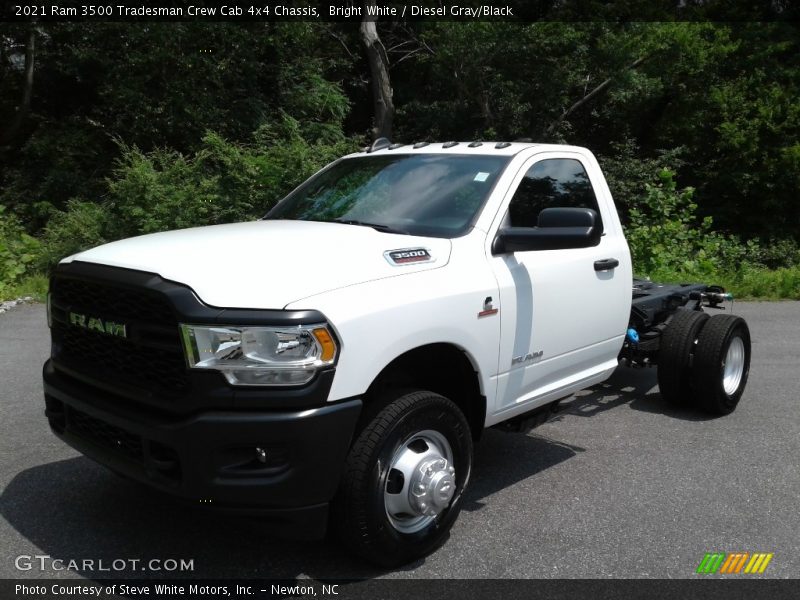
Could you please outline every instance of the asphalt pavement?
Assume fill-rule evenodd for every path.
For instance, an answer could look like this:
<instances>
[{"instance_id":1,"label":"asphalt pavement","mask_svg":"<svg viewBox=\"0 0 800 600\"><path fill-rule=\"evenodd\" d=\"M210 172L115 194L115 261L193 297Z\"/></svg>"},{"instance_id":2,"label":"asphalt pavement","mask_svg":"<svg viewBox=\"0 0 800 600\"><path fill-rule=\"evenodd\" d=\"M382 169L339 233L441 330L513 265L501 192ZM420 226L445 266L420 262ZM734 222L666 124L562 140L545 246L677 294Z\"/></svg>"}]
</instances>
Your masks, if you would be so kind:
<instances>
[{"instance_id":1,"label":"asphalt pavement","mask_svg":"<svg viewBox=\"0 0 800 600\"><path fill-rule=\"evenodd\" d=\"M209 578L670 578L696 578L695 570L706 552L767 552L775 554L763 577L800 578L800 401L800 302L736 303L733 311L747 318L754 338L750 382L736 413L724 418L708 418L691 411L670 409L660 398L653 370L619 370L609 381L568 400L555 418L527 435L487 431L477 448L474 478L463 511L446 544L432 555L397 571L378 571L348 556L333 542L296 542L274 539L263 524L185 506L120 478L68 448L50 433L43 412L40 369L50 349L43 305L20 306L0 317L0 578L149 576L138 572L97 573L90 571L19 570L17 557L43 555L62 560L103 560L107 566L117 559L193 559L194 572L170 575Z\"/></svg>"}]
</instances>

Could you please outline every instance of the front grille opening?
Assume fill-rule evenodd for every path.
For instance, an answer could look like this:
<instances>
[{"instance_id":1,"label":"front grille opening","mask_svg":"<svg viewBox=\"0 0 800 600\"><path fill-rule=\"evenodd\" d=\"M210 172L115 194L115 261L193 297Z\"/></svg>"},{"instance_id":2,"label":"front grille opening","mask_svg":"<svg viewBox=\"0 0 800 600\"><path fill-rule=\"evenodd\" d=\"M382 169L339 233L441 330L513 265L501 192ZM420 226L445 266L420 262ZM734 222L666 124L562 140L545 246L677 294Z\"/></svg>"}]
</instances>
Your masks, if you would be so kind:
<instances>
[{"instance_id":1,"label":"front grille opening","mask_svg":"<svg viewBox=\"0 0 800 600\"><path fill-rule=\"evenodd\" d=\"M178 330L178 322L169 300L165 296L148 289L128 288L111 283L56 276L51 287L51 301L53 308L53 359L75 373L99 382L110 383L168 401L187 394L190 386L183 350ZM119 337L69 323L69 312L99 319L106 319L126 325L127 337Z\"/></svg>"},{"instance_id":2,"label":"front grille opening","mask_svg":"<svg viewBox=\"0 0 800 600\"><path fill-rule=\"evenodd\" d=\"M124 457L141 466L149 476L177 483L181 478L181 466L178 454L174 449L163 444L145 439L133 433L59 402L66 413L66 431L77 438L88 441L113 453Z\"/></svg>"},{"instance_id":3,"label":"front grille opening","mask_svg":"<svg viewBox=\"0 0 800 600\"><path fill-rule=\"evenodd\" d=\"M141 437L70 407L68 422L68 430L75 435L141 463L143 459L143 449Z\"/></svg>"},{"instance_id":4,"label":"front grille opening","mask_svg":"<svg viewBox=\"0 0 800 600\"><path fill-rule=\"evenodd\" d=\"M86 372L104 380L117 382L126 386L171 394L175 394L185 391L188 386L185 361L178 337L176 324L175 344L177 350L171 351L140 346L124 340L77 328L60 327L59 357L66 361L78 371Z\"/></svg>"},{"instance_id":5,"label":"front grille opening","mask_svg":"<svg viewBox=\"0 0 800 600\"><path fill-rule=\"evenodd\" d=\"M56 277L51 288L52 302L62 307L80 308L90 314L111 315L158 325L173 325L176 320L170 304L161 296L145 289L125 288L98 282L60 277Z\"/></svg>"}]
</instances>

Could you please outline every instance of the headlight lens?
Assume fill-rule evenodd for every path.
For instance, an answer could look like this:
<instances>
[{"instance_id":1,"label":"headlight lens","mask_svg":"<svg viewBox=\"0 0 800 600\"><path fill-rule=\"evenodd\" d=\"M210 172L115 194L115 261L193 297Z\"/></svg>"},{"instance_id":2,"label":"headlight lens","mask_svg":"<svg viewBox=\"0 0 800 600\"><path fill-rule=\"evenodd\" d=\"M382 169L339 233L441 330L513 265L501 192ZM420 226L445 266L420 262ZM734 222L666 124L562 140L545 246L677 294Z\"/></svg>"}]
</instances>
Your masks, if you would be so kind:
<instances>
[{"instance_id":1,"label":"headlight lens","mask_svg":"<svg viewBox=\"0 0 800 600\"><path fill-rule=\"evenodd\" d=\"M232 385L301 385L310 381L318 369L334 363L338 349L333 337L325 325L298 326L289 328L281 327L241 327L180 324L181 333L189 368L221 371Z\"/></svg>"}]
</instances>

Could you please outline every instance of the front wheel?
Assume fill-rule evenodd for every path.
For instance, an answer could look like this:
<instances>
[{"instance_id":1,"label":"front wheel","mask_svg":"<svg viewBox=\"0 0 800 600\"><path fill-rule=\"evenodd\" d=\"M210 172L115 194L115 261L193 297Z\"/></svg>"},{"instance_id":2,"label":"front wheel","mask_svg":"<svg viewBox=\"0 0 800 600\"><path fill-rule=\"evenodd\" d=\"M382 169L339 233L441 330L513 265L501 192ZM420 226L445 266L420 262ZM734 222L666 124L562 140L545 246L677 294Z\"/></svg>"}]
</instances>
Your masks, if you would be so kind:
<instances>
[{"instance_id":1,"label":"front wheel","mask_svg":"<svg viewBox=\"0 0 800 600\"><path fill-rule=\"evenodd\" d=\"M334 503L333 524L343 542L353 551L369 561L387 567L397 566L426 555L444 542L460 511L462 496L470 477L472 462L472 442L470 428L462 412L449 400L433 392L413 391L388 400L387 404L360 432L349 454L339 493Z\"/></svg>"}]
</instances>

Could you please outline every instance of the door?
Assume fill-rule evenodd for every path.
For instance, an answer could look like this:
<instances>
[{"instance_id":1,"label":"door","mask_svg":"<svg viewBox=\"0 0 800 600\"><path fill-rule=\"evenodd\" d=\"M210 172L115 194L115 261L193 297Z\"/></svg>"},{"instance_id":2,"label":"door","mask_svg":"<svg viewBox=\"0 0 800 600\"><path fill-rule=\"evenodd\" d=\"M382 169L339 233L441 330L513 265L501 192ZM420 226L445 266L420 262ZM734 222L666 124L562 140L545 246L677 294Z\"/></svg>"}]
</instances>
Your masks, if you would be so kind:
<instances>
[{"instance_id":1,"label":"door","mask_svg":"<svg viewBox=\"0 0 800 600\"><path fill-rule=\"evenodd\" d=\"M577 154L549 154L534 156L523 167L499 227L536 227L540 210L552 207L582 207L594 209L599 215L603 233L599 243L592 247L518 252L492 256L493 268L498 279L502 320L501 346L495 414L501 420L564 396L603 379L615 368L629 318L631 291L630 253L597 163Z\"/></svg>"}]
</instances>

